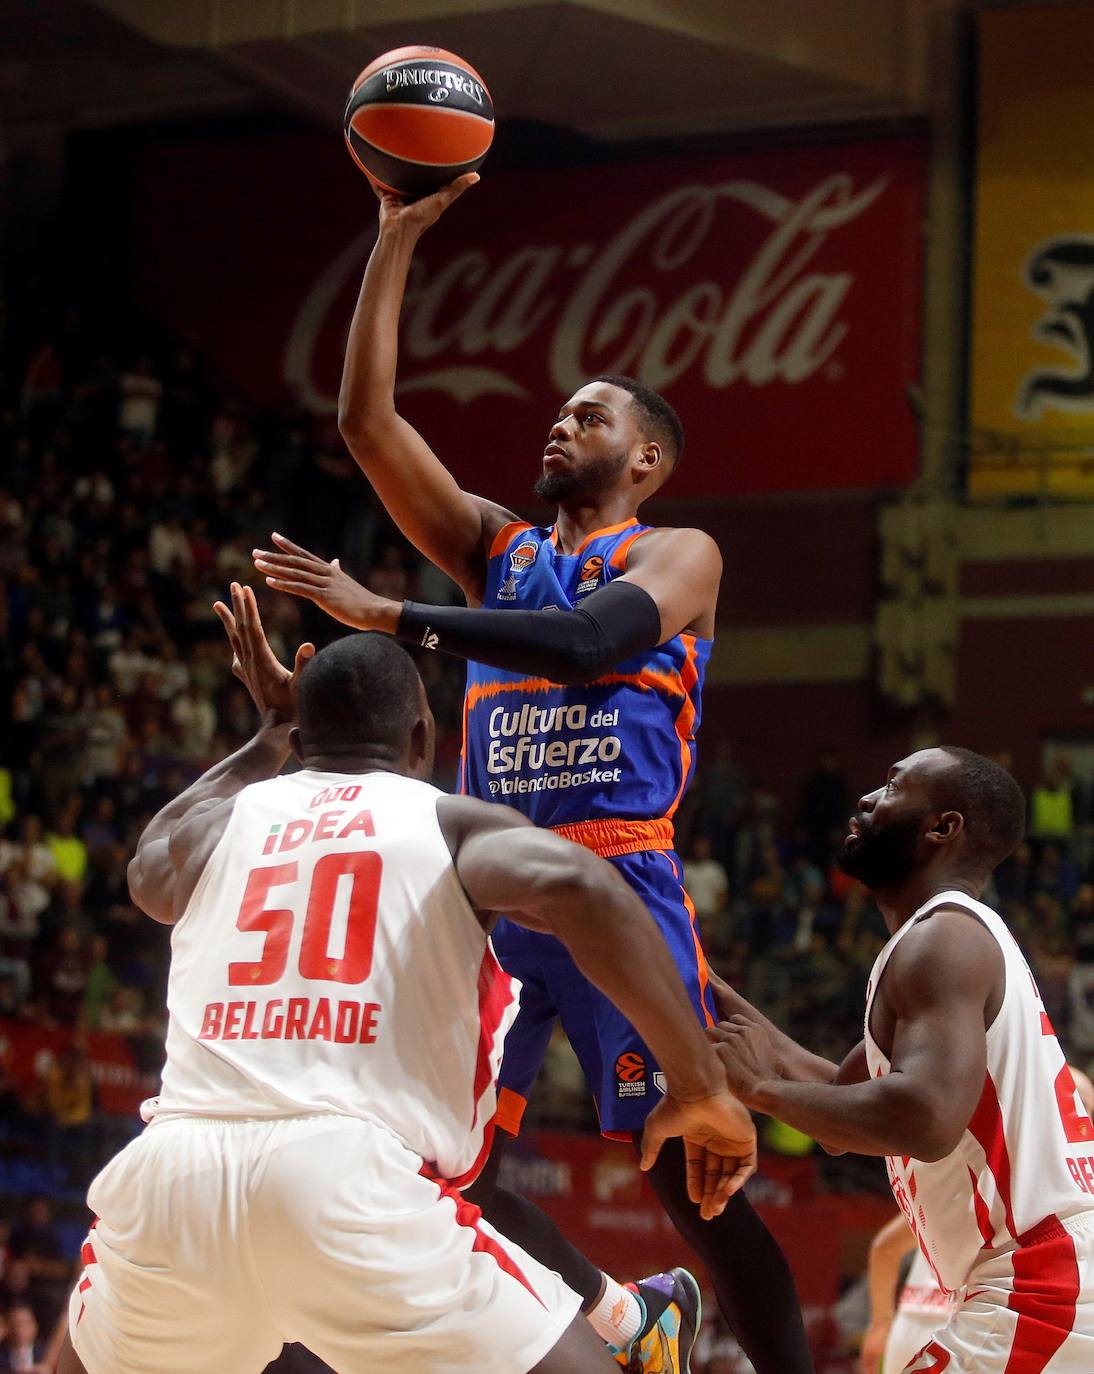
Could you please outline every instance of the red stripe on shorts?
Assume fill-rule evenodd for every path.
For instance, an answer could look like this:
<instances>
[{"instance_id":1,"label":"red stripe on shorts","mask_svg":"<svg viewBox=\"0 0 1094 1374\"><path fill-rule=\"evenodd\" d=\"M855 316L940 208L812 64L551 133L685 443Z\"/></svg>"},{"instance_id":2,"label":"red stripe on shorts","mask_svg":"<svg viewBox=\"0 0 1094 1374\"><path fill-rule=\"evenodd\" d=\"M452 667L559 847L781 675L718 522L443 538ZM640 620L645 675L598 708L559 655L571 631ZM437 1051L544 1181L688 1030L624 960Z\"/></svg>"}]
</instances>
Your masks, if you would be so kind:
<instances>
[{"instance_id":1,"label":"red stripe on shorts","mask_svg":"<svg viewBox=\"0 0 1094 1374\"><path fill-rule=\"evenodd\" d=\"M474 1232L473 1251L488 1254L494 1259L498 1267L522 1284L541 1306L546 1306L525 1275L513 1259L495 1239L480 1228L481 1210L465 1198L448 1180L437 1177L424 1162L419 1173L435 1184L443 1197L451 1199L456 1207L456 1223Z\"/></svg>"},{"instance_id":2,"label":"red stripe on shorts","mask_svg":"<svg viewBox=\"0 0 1094 1374\"><path fill-rule=\"evenodd\" d=\"M1011 1351L1003 1374L1041 1374L1073 1329L1080 1283L1074 1239L1054 1217L1022 1238L1022 1245L1013 1254L1014 1282L1007 1306L1018 1315Z\"/></svg>"}]
</instances>

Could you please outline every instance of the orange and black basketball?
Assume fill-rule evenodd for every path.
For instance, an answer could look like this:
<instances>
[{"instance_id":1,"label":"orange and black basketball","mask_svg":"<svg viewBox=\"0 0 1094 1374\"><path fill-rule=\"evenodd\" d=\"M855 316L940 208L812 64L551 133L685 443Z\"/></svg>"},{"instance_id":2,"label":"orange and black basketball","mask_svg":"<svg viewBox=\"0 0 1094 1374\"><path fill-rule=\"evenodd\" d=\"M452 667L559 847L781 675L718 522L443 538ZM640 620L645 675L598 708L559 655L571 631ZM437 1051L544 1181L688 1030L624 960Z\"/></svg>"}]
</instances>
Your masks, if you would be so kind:
<instances>
[{"instance_id":1,"label":"orange and black basketball","mask_svg":"<svg viewBox=\"0 0 1094 1374\"><path fill-rule=\"evenodd\" d=\"M376 185L412 199L427 195L461 175L477 169L488 151L494 135L494 115L491 97L479 74L459 56L438 47L410 46L384 53L364 69L354 84L345 113L344 133L351 156Z\"/></svg>"}]
</instances>

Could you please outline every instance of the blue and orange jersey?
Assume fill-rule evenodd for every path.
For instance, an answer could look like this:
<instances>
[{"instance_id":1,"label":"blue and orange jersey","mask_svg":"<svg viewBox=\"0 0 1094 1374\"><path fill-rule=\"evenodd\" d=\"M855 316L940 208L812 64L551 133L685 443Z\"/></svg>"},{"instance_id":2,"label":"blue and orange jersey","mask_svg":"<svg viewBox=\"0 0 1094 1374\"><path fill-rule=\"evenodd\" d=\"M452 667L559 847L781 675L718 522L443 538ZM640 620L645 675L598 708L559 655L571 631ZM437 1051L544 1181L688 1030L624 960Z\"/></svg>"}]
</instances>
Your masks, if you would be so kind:
<instances>
[{"instance_id":1,"label":"blue and orange jersey","mask_svg":"<svg viewBox=\"0 0 1094 1374\"><path fill-rule=\"evenodd\" d=\"M469 662L465 703L461 791L514 806L540 826L560 828L605 854L629 852L637 848L672 849L672 819L695 766L695 737L700 721L702 683L712 641L685 632L624 662L590 684L569 686ZM589 535L572 555L558 551L554 528L512 523L500 530L490 552L483 607L498 610L571 610L594 591L625 572L631 546L652 528L632 519Z\"/></svg>"}]
</instances>

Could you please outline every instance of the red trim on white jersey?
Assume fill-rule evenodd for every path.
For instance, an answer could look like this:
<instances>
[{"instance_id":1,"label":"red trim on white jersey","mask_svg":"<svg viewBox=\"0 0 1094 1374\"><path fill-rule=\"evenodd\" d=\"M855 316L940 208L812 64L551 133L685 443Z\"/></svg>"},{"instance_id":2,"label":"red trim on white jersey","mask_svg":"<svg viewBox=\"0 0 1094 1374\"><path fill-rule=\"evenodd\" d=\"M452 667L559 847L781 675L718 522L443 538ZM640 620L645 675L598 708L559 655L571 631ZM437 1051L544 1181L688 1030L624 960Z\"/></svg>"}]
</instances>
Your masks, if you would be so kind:
<instances>
[{"instance_id":1,"label":"red trim on white jersey","mask_svg":"<svg viewBox=\"0 0 1094 1374\"><path fill-rule=\"evenodd\" d=\"M997 1092L990 1073L986 1073L984 1087L980 1100L967 1128L983 1149L987 1167L993 1177L998 1195L1003 1207L1007 1230L1012 1239L1017 1239L1011 1201L1011 1167L1004 1129L1003 1117Z\"/></svg>"},{"instance_id":2,"label":"red trim on white jersey","mask_svg":"<svg viewBox=\"0 0 1094 1374\"><path fill-rule=\"evenodd\" d=\"M974 1212L979 1231L986 1247L991 1247L994 1242L994 1229L991 1224L989 1209L979 1193L976 1175L972 1168L968 1166L968 1173L972 1191Z\"/></svg>"},{"instance_id":3,"label":"red trim on white jersey","mask_svg":"<svg viewBox=\"0 0 1094 1374\"><path fill-rule=\"evenodd\" d=\"M503 1025L506 1010L515 1000L510 976L503 971L495 956L491 946L487 945L478 976L478 987L480 1034L473 1088L474 1100L472 1127L476 1126L481 1098L495 1077L493 1058L498 1031Z\"/></svg>"}]
</instances>

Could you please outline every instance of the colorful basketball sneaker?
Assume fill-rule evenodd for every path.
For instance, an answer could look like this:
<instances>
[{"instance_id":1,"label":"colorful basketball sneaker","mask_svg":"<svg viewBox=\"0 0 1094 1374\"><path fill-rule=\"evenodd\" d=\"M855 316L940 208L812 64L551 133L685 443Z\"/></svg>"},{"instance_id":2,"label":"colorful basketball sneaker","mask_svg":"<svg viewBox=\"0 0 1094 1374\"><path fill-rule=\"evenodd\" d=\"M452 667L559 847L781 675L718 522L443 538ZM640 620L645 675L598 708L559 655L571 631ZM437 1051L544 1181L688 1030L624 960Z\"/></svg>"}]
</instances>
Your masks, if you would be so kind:
<instances>
[{"instance_id":1,"label":"colorful basketball sneaker","mask_svg":"<svg viewBox=\"0 0 1094 1374\"><path fill-rule=\"evenodd\" d=\"M615 1360L630 1374L689 1374L691 1355L701 1322L701 1294L696 1278L685 1268L675 1268L626 1286L636 1293L646 1309L646 1319L641 1330L628 1347L613 1352Z\"/></svg>"}]
</instances>

